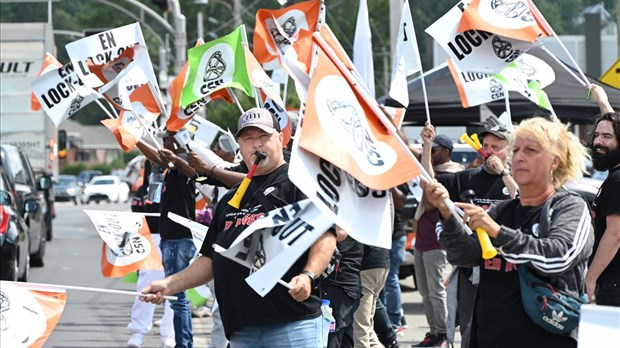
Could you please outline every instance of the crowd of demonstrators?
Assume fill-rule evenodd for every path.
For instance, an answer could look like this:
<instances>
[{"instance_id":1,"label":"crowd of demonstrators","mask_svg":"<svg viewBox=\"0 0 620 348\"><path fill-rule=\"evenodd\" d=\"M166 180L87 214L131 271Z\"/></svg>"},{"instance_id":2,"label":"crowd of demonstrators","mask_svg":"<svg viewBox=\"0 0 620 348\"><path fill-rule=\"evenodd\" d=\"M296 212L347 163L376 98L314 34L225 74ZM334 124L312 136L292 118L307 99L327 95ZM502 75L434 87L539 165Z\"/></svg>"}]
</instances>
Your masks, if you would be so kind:
<instances>
[{"instance_id":1,"label":"crowd of demonstrators","mask_svg":"<svg viewBox=\"0 0 620 348\"><path fill-rule=\"evenodd\" d=\"M161 238L160 247L165 275L169 276L177 273L185 269L193 258L196 252L196 248L193 242L191 230L167 218L170 212L195 221L195 187L192 179L196 174L195 170L185 160L187 154L184 148L176 143L174 137L175 132L168 131L163 140L164 147L158 150L142 140L136 145L144 155L155 164L165 169L163 185L161 191L159 230ZM174 294L179 299L171 301L171 306L174 313L173 323L177 348L193 347L192 321L190 305L185 292L180 290Z\"/></svg>"},{"instance_id":2,"label":"crowd of demonstrators","mask_svg":"<svg viewBox=\"0 0 620 348\"><path fill-rule=\"evenodd\" d=\"M595 240L593 254L586 277L587 292L590 300L595 300L598 305L620 306L620 169L620 113L614 112L607 112L597 117L594 129L587 143L591 151L593 165L596 170L602 171L609 170L608 175L599 190L593 204L593 211L595 227Z\"/></svg>"},{"instance_id":3,"label":"crowd of demonstrators","mask_svg":"<svg viewBox=\"0 0 620 348\"><path fill-rule=\"evenodd\" d=\"M558 291L565 291L577 297L585 291L585 274L594 239L588 205L582 197L563 189L565 181L579 177L585 169L587 152L576 136L569 132L564 125L536 117L522 122L512 134L512 174L519 187L519 197L498 203L488 210L475 204L455 203L465 212L461 222L452 215L444 200L450 197L449 190L438 182L422 184L429 201L440 209L441 224L438 228L440 242L446 246L450 260L455 265L470 267L480 266L480 279L470 327L469 342L461 347L509 347L548 346L567 347L576 346L576 329L569 335L553 334L540 327L527 314L522 303L519 275L522 268L531 270L543 281L549 283ZM484 260L481 256L482 250L475 234L468 234L462 223L466 223L471 229L482 228L488 233L494 246L498 248L500 254L492 260Z\"/></svg>"},{"instance_id":4,"label":"crowd of demonstrators","mask_svg":"<svg viewBox=\"0 0 620 348\"><path fill-rule=\"evenodd\" d=\"M143 345L145 335L152 330L155 309L155 305L143 302L136 298L132 307L128 329L133 334L128 341L127 346L131 348L139 348ZM131 212L144 213L155 213L159 212L159 202L153 202L148 199L149 176L151 175L151 162L145 159L143 162L143 179L142 184L136 191L132 200L131 207ZM164 310L160 325L161 347L166 348L173 348L176 343L174 338L175 334L173 324L173 313L169 300L164 303ZM165 274L163 270L139 270L137 273L137 290L139 291L152 281L165 278ZM146 216L145 218L154 244L158 251L161 257L160 245L159 222L159 217L155 216Z\"/></svg>"},{"instance_id":5,"label":"crowd of demonstrators","mask_svg":"<svg viewBox=\"0 0 620 348\"><path fill-rule=\"evenodd\" d=\"M226 334L232 347L267 346L277 343L284 346L311 347L324 346L327 341L327 326L322 316L320 295L315 287L316 274L320 274L327 267L336 246L336 236L333 230L326 231L291 267L282 278L289 280L291 289L278 285L264 297L260 297L244 280L248 273L247 268L215 252L213 248L214 243L226 248L246 229L247 225L236 226L233 222L251 214L267 213L271 209L261 203L267 201L276 208L301 200L305 197L290 181L287 174L288 166L282 155L282 136L276 119L264 109L252 108L240 116L236 136L239 142L241 156L248 167L254 163L258 151L266 157L258 165L251 183L259 187L254 191L264 196L259 201L254 194L244 194L238 210L226 204L218 205L201 251L201 256L184 270L159 281L153 282L141 291L156 295L143 298L147 301L159 303L163 301L162 295L169 295L216 279L215 289ZM227 201L235 194L232 189L221 200Z\"/></svg>"},{"instance_id":6,"label":"crowd of demonstrators","mask_svg":"<svg viewBox=\"0 0 620 348\"><path fill-rule=\"evenodd\" d=\"M439 219L438 210L427 203L424 196L415 217L416 229L416 237L414 245L414 264L416 271L416 283L421 296L425 316L430 329L422 341L414 346L419 347L442 347L448 344L447 330L446 326L448 313L446 283L452 267L448 262L445 248L438 242L435 230L435 226ZM442 174L459 172L464 169L461 164L451 161L453 142L446 135L435 135L434 127L427 122L421 133L423 144L421 163L431 177Z\"/></svg>"},{"instance_id":7,"label":"crowd of demonstrators","mask_svg":"<svg viewBox=\"0 0 620 348\"><path fill-rule=\"evenodd\" d=\"M587 156L585 149L564 125L537 118L526 120L511 134L500 126L481 132L482 148L488 155L479 167L465 169L450 159L453 145L448 137L436 134L433 126L427 123L420 133L423 143L422 151L409 147L435 181L423 184L425 192L413 222L417 235L414 246L414 260L417 284L430 330L416 347L445 347L454 343L454 330L460 326L463 347L514 346L544 342L548 345L575 346L574 332L569 335L549 334L530 320L521 305L517 266L526 267L561 290L577 295L586 292L600 304L617 305L620 261L620 203L616 198L620 189L620 118L619 113L607 112L598 117L589 144L595 169L611 171L594 202L596 239L591 231L587 205L582 198L565 190L563 183L579 175ZM263 299L245 281L248 269L214 252L213 243L227 248L248 226L229 224L251 214L262 213L306 198L289 180L287 158L291 153L282 145L282 134L275 118L265 109L253 108L240 116L236 136L242 163L234 163L234 152L220 143L206 158L193 144L189 154L174 142L172 131L164 139L164 149L159 151L142 141L137 146L153 163L164 168L165 176L161 202L159 228L166 279L151 280L144 274L138 286L143 292L156 295L142 300L162 304L164 295L176 294L180 300L172 302L174 329L172 334L162 326L162 344L174 335L177 347L192 347L191 318L184 290L210 282L220 310L214 316L213 347L271 346L276 343L286 346L315 347L398 347L397 333L402 331L402 306L398 271L404 258L405 226L399 222L396 208L391 250L359 243L339 228L325 232L291 267L283 277L293 289L278 285ZM208 234L195 262L188 265L194 254L191 232L165 217L170 211L194 220L195 186L212 185L222 190L214 198L214 211ZM259 164L249 190L238 210L226 204L256 158L257 151L266 156ZM501 253L492 260L483 260L477 237L464 223L472 229L483 227ZM336 247L342 257L335 271L318 283L316 275L325 270ZM329 299L335 325L329 334L321 309L321 299ZM151 324L140 327L132 312L132 322L128 327L141 343ZM603 90L595 86L591 98L604 110L611 109ZM404 186L390 190L394 206L401 207L408 189ZM451 198L464 213L463 222L452 215L443 201ZM586 243L574 243L582 235ZM590 271L585 265L591 255Z\"/></svg>"}]
</instances>

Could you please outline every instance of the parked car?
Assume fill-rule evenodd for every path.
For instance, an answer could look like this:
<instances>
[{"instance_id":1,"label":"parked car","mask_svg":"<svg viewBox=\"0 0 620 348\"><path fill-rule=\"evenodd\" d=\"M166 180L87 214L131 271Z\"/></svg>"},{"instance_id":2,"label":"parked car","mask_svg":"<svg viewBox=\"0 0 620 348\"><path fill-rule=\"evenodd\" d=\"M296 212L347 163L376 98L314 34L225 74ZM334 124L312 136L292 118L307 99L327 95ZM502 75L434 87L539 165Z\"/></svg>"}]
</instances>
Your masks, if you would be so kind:
<instances>
[{"instance_id":1,"label":"parked car","mask_svg":"<svg viewBox=\"0 0 620 348\"><path fill-rule=\"evenodd\" d=\"M81 189L78 183L77 177L73 175L59 175L57 180L54 185L55 201L72 201L76 206L78 203L78 197L80 193Z\"/></svg>"},{"instance_id":2,"label":"parked car","mask_svg":"<svg viewBox=\"0 0 620 348\"><path fill-rule=\"evenodd\" d=\"M117 203L121 201L126 203L129 199L129 186L118 177L111 175L105 175L103 176L96 176L85 186L81 198L81 202L84 204L88 204L94 200L98 205L100 201L114 202Z\"/></svg>"},{"instance_id":3,"label":"parked car","mask_svg":"<svg viewBox=\"0 0 620 348\"><path fill-rule=\"evenodd\" d=\"M28 281L30 268L29 239L28 228L20 214L14 198L14 191L3 169L0 165L0 280L21 281Z\"/></svg>"},{"instance_id":4,"label":"parked car","mask_svg":"<svg viewBox=\"0 0 620 348\"><path fill-rule=\"evenodd\" d=\"M99 176L103 175L102 171L98 170L83 170L85 171L81 171L78 175L78 183L80 186L84 186L92 180L95 176Z\"/></svg>"},{"instance_id":5,"label":"parked car","mask_svg":"<svg viewBox=\"0 0 620 348\"><path fill-rule=\"evenodd\" d=\"M44 175L35 180L31 165L25 153L15 146L2 144L0 154L2 158L2 166L10 184L14 189L14 195L15 201L20 213L29 229L30 245L30 260L31 266L39 267L44 265L44 256L45 252L46 240L51 240L51 221L48 220L48 206L45 191L52 188L52 179Z\"/></svg>"}]
</instances>

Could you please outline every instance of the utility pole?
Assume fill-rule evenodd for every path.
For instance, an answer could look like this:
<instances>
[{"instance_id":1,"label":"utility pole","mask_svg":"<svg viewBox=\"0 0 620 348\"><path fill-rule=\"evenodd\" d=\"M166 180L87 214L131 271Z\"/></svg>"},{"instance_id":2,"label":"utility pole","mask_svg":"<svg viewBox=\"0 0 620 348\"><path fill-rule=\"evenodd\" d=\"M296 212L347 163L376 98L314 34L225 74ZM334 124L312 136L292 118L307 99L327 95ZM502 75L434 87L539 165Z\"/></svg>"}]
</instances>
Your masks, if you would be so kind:
<instances>
[{"instance_id":1,"label":"utility pole","mask_svg":"<svg viewBox=\"0 0 620 348\"><path fill-rule=\"evenodd\" d=\"M233 20L235 28L240 26L242 24L241 17L241 12L242 10L240 0L233 0Z\"/></svg>"},{"instance_id":2,"label":"utility pole","mask_svg":"<svg viewBox=\"0 0 620 348\"><path fill-rule=\"evenodd\" d=\"M174 29L173 38L174 36L175 56L174 66L175 74L180 72L186 61L187 42L186 27L186 17L181 12L179 0L168 0L168 5L172 18L172 24Z\"/></svg>"},{"instance_id":3,"label":"utility pole","mask_svg":"<svg viewBox=\"0 0 620 348\"><path fill-rule=\"evenodd\" d=\"M390 57L393 57L395 52L395 48L394 44L397 40L399 28L400 21L402 14L403 0L390 0L389 8L390 26Z\"/></svg>"}]
</instances>

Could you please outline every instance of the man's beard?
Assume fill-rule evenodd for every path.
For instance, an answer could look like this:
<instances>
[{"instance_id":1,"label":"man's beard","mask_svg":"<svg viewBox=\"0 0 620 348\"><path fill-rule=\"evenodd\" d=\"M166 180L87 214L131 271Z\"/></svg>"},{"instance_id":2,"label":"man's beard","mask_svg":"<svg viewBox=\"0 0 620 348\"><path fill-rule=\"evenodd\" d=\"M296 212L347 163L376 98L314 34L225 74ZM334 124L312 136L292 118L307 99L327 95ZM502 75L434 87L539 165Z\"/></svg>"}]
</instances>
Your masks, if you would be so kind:
<instances>
[{"instance_id":1,"label":"man's beard","mask_svg":"<svg viewBox=\"0 0 620 348\"><path fill-rule=\"evenodd\" d=\"M593 166L596 170L600 171L604 171L613 168L619 164L620 164L620 146L613 149L608 149L610 148L599 146L595 146L591 151ZM607 150L603 153L596 152L597 149Z\"/></svg>"}]
</instances>

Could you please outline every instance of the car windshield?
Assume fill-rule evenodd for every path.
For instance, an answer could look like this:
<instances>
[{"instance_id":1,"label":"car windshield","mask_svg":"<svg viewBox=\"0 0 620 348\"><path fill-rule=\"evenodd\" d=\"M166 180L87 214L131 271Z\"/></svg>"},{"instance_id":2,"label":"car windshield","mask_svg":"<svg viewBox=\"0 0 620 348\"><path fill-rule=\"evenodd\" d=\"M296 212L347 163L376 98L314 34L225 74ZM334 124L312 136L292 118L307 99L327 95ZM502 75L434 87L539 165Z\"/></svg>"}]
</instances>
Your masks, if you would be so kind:
<instances>
[{"instance_id":1,"label":"car windshield","mask_svg":"<svg viewBox=\"0 0 620 348\"><path fill-rule=\"evenodd\" d=\"M66 186L74 185L76 182L77 181L73 178L67 177L59 177L57 184L59 185Z\"/></svg>"},{"instance_id":2,"label":"car windshield","mask_svg":"<svg viewBox=\"0 0 620 348\"><path fill-rule=\"evenodd\" d=\"M112 179L104 179L102 180L98 180L93 182L93 185L112 185L114 184L114 180Z\"/></svg>"}]
</instances>

